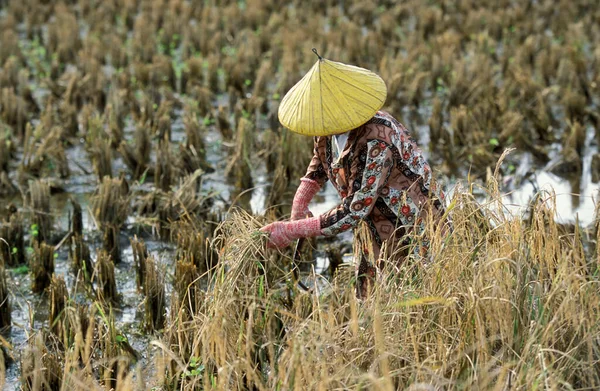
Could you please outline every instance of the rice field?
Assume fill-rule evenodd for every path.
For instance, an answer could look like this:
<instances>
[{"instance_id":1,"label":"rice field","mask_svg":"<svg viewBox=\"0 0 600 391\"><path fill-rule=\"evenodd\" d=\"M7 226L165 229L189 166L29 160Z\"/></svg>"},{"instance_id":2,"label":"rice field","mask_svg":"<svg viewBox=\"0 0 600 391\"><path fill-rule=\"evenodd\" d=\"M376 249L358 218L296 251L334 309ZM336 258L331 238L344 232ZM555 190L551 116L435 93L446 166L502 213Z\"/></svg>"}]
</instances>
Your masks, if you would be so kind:
<instances>
[{"instance_id":1,"label":"rice field","mask_svg":"<svg viewBox=\"0 0 600 391\"><path fill-rule=\"evenodd\" d=\"M0 383L5 390L395 390L600 390L600 276L598 183L600 179L600 8L595 0L290 1L78 0L0 0ZM258 229L268 222L288 218L293 194L312 156L312 140L281 127L276 112L283 96L315 62L313 46L326 58L371 69L385 80L389 94L384 108L408 127L449 192L446 208L454 229L449 233L429 226L431 259L382 270L372 295L360 301L355 297L352 237L318 238L305 243L297 267L308 292L297 285L293 249L270 251ZM310 205L314 214L326 211L340 201L330 185Z\"/></svg>"}]
</instances>

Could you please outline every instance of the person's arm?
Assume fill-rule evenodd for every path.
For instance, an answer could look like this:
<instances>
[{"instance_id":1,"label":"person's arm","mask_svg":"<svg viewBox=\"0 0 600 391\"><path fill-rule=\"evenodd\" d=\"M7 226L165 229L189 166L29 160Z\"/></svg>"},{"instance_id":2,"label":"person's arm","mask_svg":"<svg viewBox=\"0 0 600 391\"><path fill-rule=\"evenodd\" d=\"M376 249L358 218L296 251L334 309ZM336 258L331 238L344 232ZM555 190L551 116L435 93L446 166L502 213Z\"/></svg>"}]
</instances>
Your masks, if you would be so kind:
<instances>
[{"instance_id":1,"label":"person's arm","mask_svg":"<svg viewBox=\"0 0 600 391\"><path fill-rule=\"evenodd\" d=\"M319 217L312 217L294 221L274 222L263 227L259 230L269 234L269 240L266 247L273 248L283 248L288 246L292 241L300 238L313 237L321 235L320 222Z\"/></svg>"},{"instance_id":2,"label":"person's arm","mask_svg":"<svg viewBox=\"0 0 600 391\"><path fill-rule=\"evenodd\" d=\"M319 216L320 220L321 234L327 236L335 235L339 233L356 227L359 222L370 214L380 193L387 183L393 165L392 146L384 141L374 139L369 141L357 151L357 155L353 159L351 167L349 192L338 206Z\"/></svg>"},{"instance_id":3,"label":"person's arm","mask_svg":"<svg viewBox=\"0 0 600 391\"><path fill-rule=\"evenodd\" d=\"M296 191L292 204L290 220L297 220L313 216L308 207L308 205L312 199L321 188L316 181L306 178L302 178L299 186Z\"/></svg>"},{"instance_id":4,"label":"person's arm","mask_svg":"<svg viewBox=\"0 0 600 391\"><path fill-rule=\"evenodd\" d=\"M290 219L295 220L313 216L307 206L315 195L322 187L328 179L328 176L320 159L317 147L318 147L318 138L315 138L314 149L314 154L304 177L300 179L300 184L296 192L293 200Z\"/></svg>"},{"instance_id":5,"label":"person's arm","mask_svg":"<svg viewBox=\"0 0 600 391\"><path fill-rule=\"evenodd\" d=\"M351 167L351 190L338 206L319 216L288 222L275 222L263 227L260 231L269 233L270 240L267 247L286 248L293 240L305 237L311 237L323 235L330 236L355 227L359 221L369 215L382 189L387 185L387 181L393 165L391 145L379 140L371 140L358 151L358 155L354 157Z\"/></svg>"}]
</instances>

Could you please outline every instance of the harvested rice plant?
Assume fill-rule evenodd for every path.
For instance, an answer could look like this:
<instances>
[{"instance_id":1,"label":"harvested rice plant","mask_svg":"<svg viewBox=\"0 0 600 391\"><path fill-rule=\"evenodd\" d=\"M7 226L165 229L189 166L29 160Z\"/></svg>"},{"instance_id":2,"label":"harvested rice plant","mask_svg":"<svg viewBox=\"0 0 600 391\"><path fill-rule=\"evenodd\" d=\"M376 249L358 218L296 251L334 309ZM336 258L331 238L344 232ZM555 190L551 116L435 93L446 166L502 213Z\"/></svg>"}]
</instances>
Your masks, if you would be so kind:
<instances>
[{"instance_id":1,"label":"harvested rice plant","mask_svg":"<svg viewBox=\"0 0 600 391\"><path fill-rule=\"evenodd\" d=\"M600 170L600 9L597 0L490 0L384 1L0 0L0 385L7 390L479 390L600 389L600 212L598 201ZM423 227L399 238L410 254L395 263L391 244L376 242L372 220L358 217L335 236L320 217L339 205L339 217L356 210L339 182L317 187L300 210L297 191L317 149L308 132L328 139L327 156L355 157L353 133L381 109L398 121L381 119L377 126L408 132L418 149L408 151L427 163L425 191L444 188L438 213L414 221ZM379 265L366 284L354 271L363 258ZM382 142L366 153L374 171L380 151L393 151L395 147ZM376 200L360 202L385 212L383 189ZM399 211L412 218L405 191ZM293 88L302 79L309 92L299 97ZM273 249L277 237L292 245ZM361 83L343 86L360 72ZM334 127L342 116L352 127ZM364 168L351 165L352 176Z\"/></svg>"}]
</instances>

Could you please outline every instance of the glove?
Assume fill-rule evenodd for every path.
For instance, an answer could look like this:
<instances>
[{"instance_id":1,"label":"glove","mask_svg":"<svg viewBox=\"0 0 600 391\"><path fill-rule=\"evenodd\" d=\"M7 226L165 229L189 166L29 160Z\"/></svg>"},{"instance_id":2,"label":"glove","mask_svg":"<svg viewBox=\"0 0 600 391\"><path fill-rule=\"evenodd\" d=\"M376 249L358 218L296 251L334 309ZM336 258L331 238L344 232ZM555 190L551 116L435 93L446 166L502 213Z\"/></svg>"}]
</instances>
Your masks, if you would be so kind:
<instances>
[{"instance_id":1,"label":"glove","mask_svg":"<svg viewBox=\"0 0 600 391\"><path fill-rule=\"evenodd\" d=\"M269 241L267 245L268 248L282 248L286 247L294 240L305 237L312 237L321 235L320 220L318 216L294 221L279 222L275 222L267 225L260 229L260 231L269 233Z\"/></svg>"},{"instance_id":2,"label":"glove","mask_svg":"<svg viewBox=\"0 0 600 391\"><path fill-rule=\"evenodd\" d=\"M292 205L290 220L297 220L306 218L307 216L312 217L312 214L308 208L308 205L314 196L320 189L320 185L316 181L306 178L302 178L299 186L295 194Z\"/></svg>"}]
</instances>

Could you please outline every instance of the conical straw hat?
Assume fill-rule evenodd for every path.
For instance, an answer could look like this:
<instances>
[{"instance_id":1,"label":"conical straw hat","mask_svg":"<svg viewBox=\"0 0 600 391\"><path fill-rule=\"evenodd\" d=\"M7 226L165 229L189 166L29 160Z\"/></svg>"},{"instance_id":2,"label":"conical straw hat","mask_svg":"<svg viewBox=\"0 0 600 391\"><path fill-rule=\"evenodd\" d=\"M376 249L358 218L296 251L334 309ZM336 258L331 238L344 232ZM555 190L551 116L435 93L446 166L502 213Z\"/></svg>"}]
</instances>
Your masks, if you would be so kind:
<instances>
[{"instance_id":1,"label":"conical straw hat","mask_svg":"<svg viewBox=\"0 0 600 391\"><path fill-rule=\"evenodd\" d=\"M295 132L310 136L325 136L337 134L356 128L368 121L384 104L387 93L386 85L380 77L371 71L358 67L324 59L313 49L319 59L306 75L285 95L279 107L278 114L279 120L283 126Z\"/></svg>"}]
</instances>

